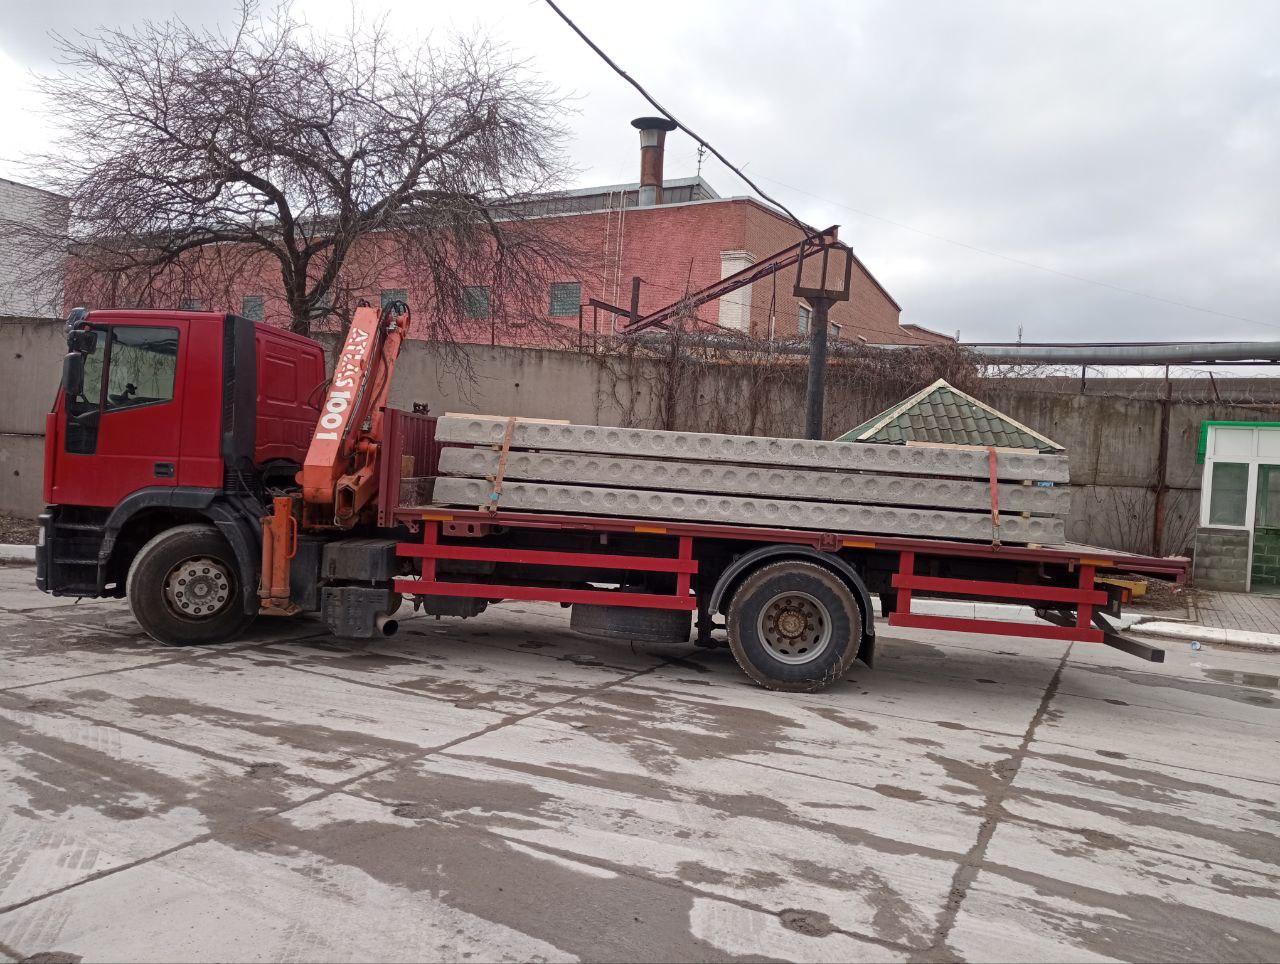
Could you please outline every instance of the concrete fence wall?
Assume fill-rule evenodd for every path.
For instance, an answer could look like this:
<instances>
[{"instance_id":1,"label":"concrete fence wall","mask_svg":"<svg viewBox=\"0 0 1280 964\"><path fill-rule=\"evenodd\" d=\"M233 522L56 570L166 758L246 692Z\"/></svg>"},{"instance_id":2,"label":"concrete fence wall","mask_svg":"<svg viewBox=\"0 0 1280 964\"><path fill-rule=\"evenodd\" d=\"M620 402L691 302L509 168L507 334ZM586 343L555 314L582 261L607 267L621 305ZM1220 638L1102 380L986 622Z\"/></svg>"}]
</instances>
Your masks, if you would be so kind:
<instances>
[{"instance_id":1,"label":"concrete fence wall","mask_svg":"<svg viewBox=\"0 0 1280 964\"><path fill-rule=\"evenodd\" d=\"M62 359L66 351L64 322L0 316L0 433L0 512L31 516L42 508L43 440L45 417L54 401L61 375Z\"/></svg>"},{"instance_id":2,"label":"concrete fence wall","mask_svg":"<svg viewBox=\"0 0 1280 964\"><path fill-rule=\"evenodd\" d=\"M480 346L446 350L417 341L406 344L392 385L391 404L405 408L425 402L433 413L469 412L566 419L578 423L795 436L802 434L804 378L802 365L762 381L760 371L743 365L703 364L673 383L668 364L650 359L624 359L567 352ZM991 381L980 395L992 405L1066 446L1071 459L1072 509L1066 532L1072 541L1144 552L1181 552L1189 546L1198 518L1201 468L1194 460L1200 423L1206 419L1280 420L1280 392L1270 392L1275 383L1250 379L1250 397L1265 402L1245 405L1215 400L1161 400L1159 384L1096 379L1083 387L1048 381ZM0 511L32 515L39 510L44 418L56 391L65 346L62 322L27 319L0 319L5 335L0 366ZM899 400L869 385L833 378L829 390L827 436L834 436ZM1155 546L1161 428L1167 418L1168 432L1162 535Z\"/></svg>"}]
</instances>

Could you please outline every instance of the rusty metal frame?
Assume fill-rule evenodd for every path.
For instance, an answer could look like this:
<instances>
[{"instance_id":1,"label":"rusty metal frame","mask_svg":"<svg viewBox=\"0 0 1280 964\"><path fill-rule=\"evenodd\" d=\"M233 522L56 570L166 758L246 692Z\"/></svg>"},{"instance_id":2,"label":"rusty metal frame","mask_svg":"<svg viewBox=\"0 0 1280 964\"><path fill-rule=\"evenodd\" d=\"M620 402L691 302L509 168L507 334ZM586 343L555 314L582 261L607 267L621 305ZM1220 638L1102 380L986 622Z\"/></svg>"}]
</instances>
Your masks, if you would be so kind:
<instances>
[{"instance_id":1,"label":"rusty metal frame","mask_svg":"<svg viewBox=\"0 0 1280 964\"><path fill-rule=\"evenodd\" d=\"M814 247L814 251L806 252L807 245L803 242L798 246L796 280L793 291L795 297L813 300L822 299L830 301L846 301L850 299L852 266L854 259L852 250L846 245L838 242ZM842 286L838 288L827 287L830 265L830 255L832 250L842 250L845 254L845 265L843 275ZM821 253L821 262L819 286L815 288L805 287L802 282L806 258L812 257L814 253Z\"/></svg>"},{"instance_id":2,"label":"rusty metal frame","mask_svg":"<svg viewBox=\"0 0 1280 964\"><path fill-rule=\"evenodd\" d=\"M695 310L702 305L717 299L772 275L793 265L803 266L804 259L821 253L823 257L823 281L825 285L830 250L837 248L846 252L845 291L843 298L836 294L823 295L838 300L847 300L853 260L852 250L838 240L838 225L833 225L821 232L782 249L739 271L646 315L636 318L618 333L622 335L634 335L653 327L666 327L671 319L682 311ZM599 302L598 307L626 316L632 312Z\"/></svg>"}]
</instances>

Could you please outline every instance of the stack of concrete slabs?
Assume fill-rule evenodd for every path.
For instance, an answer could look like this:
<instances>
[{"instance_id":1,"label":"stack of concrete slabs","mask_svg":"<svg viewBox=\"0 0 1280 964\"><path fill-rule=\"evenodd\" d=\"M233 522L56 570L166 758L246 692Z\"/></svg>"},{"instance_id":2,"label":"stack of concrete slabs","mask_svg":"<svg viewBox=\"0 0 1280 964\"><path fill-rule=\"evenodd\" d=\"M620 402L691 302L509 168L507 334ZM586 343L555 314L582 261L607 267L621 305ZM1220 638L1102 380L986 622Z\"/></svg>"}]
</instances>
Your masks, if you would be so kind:
<instances>
[{"instance_id":1,"label":"stack of concrete slabs","mask_svg":"<svg viewBox=\"0 0 1280 964\"><path fill-rule=\"evenodd\" d=\"M501 506L509 509L944 538L987 540L992 538L990 466L988 450L953 447L894 446L517 421L513 429L503 471ZM1065 541L1062 517L1069 509L1066 456L1000 451L996 460L997 496L1001 511L1000 540L1053 545ZM432 501L442 505L486 505L507 425L506 418L444 416L437 424L437 441L485 447L444 449Z\"/></svg>"}]
</instances>

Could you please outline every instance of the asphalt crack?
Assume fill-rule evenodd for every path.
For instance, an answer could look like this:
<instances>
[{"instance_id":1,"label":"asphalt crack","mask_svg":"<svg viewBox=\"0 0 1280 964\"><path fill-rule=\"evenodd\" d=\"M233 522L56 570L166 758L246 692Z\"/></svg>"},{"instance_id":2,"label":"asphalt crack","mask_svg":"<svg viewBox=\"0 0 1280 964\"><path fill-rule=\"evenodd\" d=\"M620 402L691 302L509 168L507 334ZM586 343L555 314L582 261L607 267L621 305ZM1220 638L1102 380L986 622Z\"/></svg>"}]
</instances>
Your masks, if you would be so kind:
<instances>
[{"instance_id":1,"label":"asphalt crack","mask_svg":"<svg viewBox=\"0 0 1280 964\"><path fill-rule=\"evenodd\" d=\"M996 773L997 787L988 797L985 808L987 812L973 845L962 859L952 880L947 900L931 945L918 959L926 961L958 961L962 959L948 945L961 907L985 860L986 854L996 830L1005 816L1004 804L1024 761L1027 757L1036 732L1057 693L1074 644L1072 642L1063 653L1019 744Z\"/></svg>"}]
</instances>

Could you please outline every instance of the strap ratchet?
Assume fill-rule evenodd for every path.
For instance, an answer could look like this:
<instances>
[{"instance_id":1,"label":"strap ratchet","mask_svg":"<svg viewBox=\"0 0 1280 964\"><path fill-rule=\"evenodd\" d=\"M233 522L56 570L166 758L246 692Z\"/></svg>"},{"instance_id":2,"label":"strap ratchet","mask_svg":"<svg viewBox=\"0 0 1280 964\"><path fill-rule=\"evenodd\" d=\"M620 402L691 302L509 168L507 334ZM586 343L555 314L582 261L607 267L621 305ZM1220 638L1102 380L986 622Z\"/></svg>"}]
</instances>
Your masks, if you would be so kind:
<instances>
[{"instance_id":1,"label":"strap ratchet","mask_svg":"<svg viewBox=\"0 0 1280 964\"><path fill-rule=\"evenodd\" d=\"M517 417L508 417L502 441L498 448L499 454L498 462L494 475L489 478L491 487L486 504L478 507L482 510L495 514L499 507L507 459L517 419Z\"/></svg>"},{"instance_id":2,"label":"strap ratchet","mask_svg":"<svg viewBox=\"0 0 1280 964\"><path fill-rule=\"evenodd\" d=\"M1000 527L997 458L997 453L994 446L987 446L992 530L992 545L998 547L1000 543Z\"/></svg>"}]
</instances>

